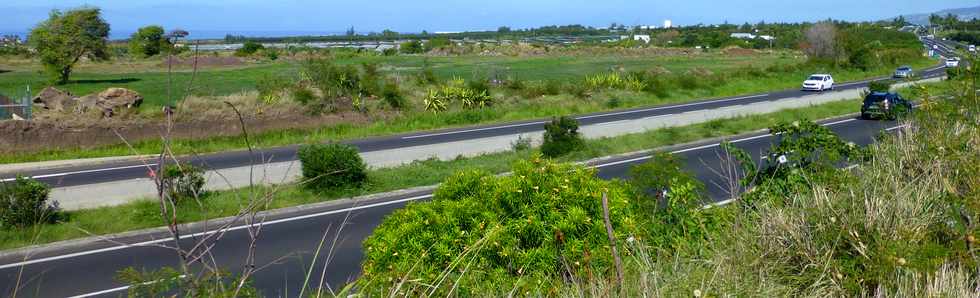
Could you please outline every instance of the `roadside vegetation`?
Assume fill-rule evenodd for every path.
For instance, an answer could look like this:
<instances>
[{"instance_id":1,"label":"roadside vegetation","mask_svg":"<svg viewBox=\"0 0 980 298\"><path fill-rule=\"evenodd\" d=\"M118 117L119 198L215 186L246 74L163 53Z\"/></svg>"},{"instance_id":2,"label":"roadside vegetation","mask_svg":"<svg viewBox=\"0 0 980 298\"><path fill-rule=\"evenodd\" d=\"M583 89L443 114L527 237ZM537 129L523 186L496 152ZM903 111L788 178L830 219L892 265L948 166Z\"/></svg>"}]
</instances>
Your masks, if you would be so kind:
<instances>
[{"instance_id":1,"label":"roadside vegetation","mask_svg":"<svg viewBox=\"0 0 980 298\"><path fill-rule=\"evenodd\" d=\"M571 183L562 178L586 169L553 164L533 158L514 167L518 176L498 178L463 172L449 179L438 189L432 202L413 203L389 216L365 243L364 274L354 286L361 291L378 295L436 296L480 294L532 296L606 296L629 297L658 296L730 296L798 297L803 296L950 297L977 297L977 229L980 162L980 106L974 81L957 83L952 92L937 94L924 88L922 109L899 134L882 136L879 142L865 149L843 141L826 128L807 121L782 122L769 130L782 136L757 164L748 153L724 143L735 171L729 175L737 187L747 190L726 205L703 206L709 201L699 189L704 188L666 156L656 156L628 181L613 181L596 190L591 181ZM506 204L475 207L470 202L491 195ZM577 198L576 202L548 209L549 204ZM426 215L436 210L458 216L436 217ZM428 237L430 231L439 231L448 237ZM522 212L508 212L512 206L521 206ZM605 221L607 229L596 228L598 221ZM648 169L676 169L667 173ZM850 163L856 168L839 168ZM554 215L562 220L547 221Z\"/></svg>"},{"instance_id":2,"label":"roadside vegetation","mask_svg":"<svg viewBox=\"0 0 980 298\"><path fill-rule=\"evenodd\" d=\"M67 126L93 134L77 141L52 139L47 143L5 150L0 163L7 163L127 155L135 153L112 133L120 127L131 128L129 141L139 154L153 152L161 145L158 139L132 127L150 127L162 123L167 105L181 123L212 127L238 123L226 101L239 106L253 128L256 147L343 140L416 131L541 118L689 101L695 99L750 94L798 87L800 80L812 73L832 73L840 81L857 80L888 73L895 65L908 64L921 69L934 63L923 57L916 36L871 24L825 23L811 24L762 24L738 26L680 28L677 35L662 36L677 43L653 42L649 44L620 43L536 44L482 44L477 51L459 49L475 47L440 38L419 40L419 49L407 48L399 54L347 49L319 49L304 47L273 49L251 40L235 53L189 51L190 43L179 39L188 33L151 26L144 27L126 44L108 44L104 51L112 54L109 62L80 61L73 67L72 78L59 87L77 96L123 85L140 93L143 99L139 108L115 113L112 118L42 110L35 113L37 129L62 129ZM236 130L202 130L191 127L178 129L170 148L181 155L243 149ZM7 56L0 58L13 71L0 73L0 93L21 94L26 86L39 91L51 82L39 74L37 57ZM726 33L744 29L768 28L785 34L769 52Z\"/></svg>"},{"instance_id":3,"label":"roadside vegetation","mask_svg":"<svg viewBox=\"0 0 980 298\"><path fill-rule=\"evenodd\" d=\"M207 192L202 191L196 182L203 178L192 167L170 168L164 177L173 177L174 185L181 181L189 181L176 188L191 190L177 193L198 194L199 202L178 205L178 223L186 223L235 215L249 194L266 194L272 197L260 210L269 210L422 186L435 185L459 171L478 169L487 173L497 174L507 172L514 163L540 153L541 149L526 139L515 143L513 151L445 161L433 160L417 161L410 164L391 168L366 169L364 178L341 178L350 176L361 177L345 170L338 170L329 164L357 164L356 159L323 156L317 158L336 158L337 162L306 161L301 164L304 169L304 182L319 177L334 176L344 181L328 184L333 186L321 188L317 184L257 186L238 190ZM854 99L805 108L784 110L776 113L715 120L705 123L601 139L581 141L581 147L555 159L560 162L572 162L717 137L722 137L759 130L778 123L807 119L818 119L853 113L860 104L860 100ZM8 249L96 235L102 235L160 226L159 204L151 200L111 207L63 212L64 216L55 224L32 225L25 228L0 230L0 249ZM313 164L324 164L320 167L308 168ZM315 145L307 148L321 147L324 145ZM355 170L359 167L347 167Z\"/></svg>"}]
</instances>

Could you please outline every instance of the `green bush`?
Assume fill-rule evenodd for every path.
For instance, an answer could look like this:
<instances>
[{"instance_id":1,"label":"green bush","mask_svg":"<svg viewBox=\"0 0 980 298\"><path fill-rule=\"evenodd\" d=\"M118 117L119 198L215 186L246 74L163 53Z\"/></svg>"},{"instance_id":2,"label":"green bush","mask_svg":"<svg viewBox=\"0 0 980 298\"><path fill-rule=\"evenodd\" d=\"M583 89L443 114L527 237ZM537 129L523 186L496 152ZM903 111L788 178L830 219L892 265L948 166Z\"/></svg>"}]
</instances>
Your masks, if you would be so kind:
<instances>
[{"instance_id":1,"label":"green bush","mask_svg":"<svg viewBox=\"0 0 980 298\"><path fill-rule=\"evenodd\" d=\"M290 80L282 76L266 74L256 80L256 89L259 94L259 98L266 103L274 103L279 101L282 97L286 90L290 88L291 82Z\"/></svg>"},{"instance_id":2,"label":"green bush","mask_svg":"<svg viewBox=\"0 0 980 298\"><path fill-rule=\"evenodd\" d=\"M887 80L876 80L870 82L868 87L871 92L889 92L891 88L892 82L893 81Z\"/></svg>"},{"instance_id":3,"label":"green bush","mask_svg":"<svg viewBox=\"0 0 980 298\"><path fill-rule=\"evenodd\" d=\"M308 60L304 63L302 73L304 78L308 80L328 97L334 97L351 96L356 94L361 91L361 75L355 67L350 65L340 66L334 64L331 60L327 59L318 58Z\"/></svg>"},{"instance_id":4,"label":"green bush","mask_svg":"<svg viewBox=\"0 0 980 298\"><path fill-rule=\"evenodd\" d=\"M391 107L396 109L400 109L406 107L407 103L406 99L399 88L397 83L393 81L388 81L390 82L386 82L382 91L382 99Z\"/></svg>"},{"instance_id":5,"label":"green bush","mask_svg":"<svg viewBox=\"0 0 980 298\"><path fill-rule=\"evenodd\" d=\"M264 45L254 41L247 41L243 43L242 47L236 50L234 54L240 57L245 57L253 55L259 51L265 48Z\"/></svg>"},{"instance_id":6,"label":"green bush","mask_svg":"<svg viewBox=\"0 0 980 298\"><path fill-rule=\"evenodd\" d=\"M401 44L399 48L400 52L407 54L419 54L424 52L425 50L421 42L416 40L412 40L414 41L409 41Z\"/></svg>"},{"instance_id":7,"label":"green bush","mask_svg":"<svg viewBox=\"0 0 980 298\"><path fill-rule=\"evenodd\" d=\"M470 89L475 91L479 93L484 93L490 96L490 81L484 77L480 79L474 79L467 82L467 87Z\"/></svg>"},{"instance_id":8,"label":"green bush","mask_svg":"<svg viewBox=\"0 0 980 298\"><path fill-rule=\"evenodd\" d=\"M162 182L164 187L168 192L169 196L176 202L198 199L202 198L205 194L204 186L206 181L204 177L204 169L187 164L177 165L173 164L169 164L164 167L162 175Z\"/></svg>"},{"instance_id":9,"label":"green bush","mask_svg":"<svg viewBox=\"0 0 980 298\"><path fill-rule=\"evenodd\" d=\"M548 157L557 157L577 150L584 146L584 141L578 131L579 128L578 123L575 119L565 116L554 119L545 125L544 141L541 147L542 153Z\"/></svg>"},{"instance_id":10,"label":"green bush","mask_svg":"<svg viewBox=\"0 0 980 298\"><path fill-rule=\"evenodd\" d=\"M306 87L301 85L296 85L292 90L291 95L293 100L303 105L306 105L316 100L316 96L313 91Z\"/></svg>"},{"instance_id":11,"label":"green bush","mask_svg":"<svg viewBox=\"0 0 980 298\"><path fill-rule=\"evenodd\" d=\"M50 190L48 186L31 178L19 177L11 182L0 182L0 228L8 229L13 228L23 228L38 224L52 223L58 220L59 213L57 207L49 205L47 201Z\"/></svg>"},{"instance_id":12,"label":"green bush","mask_svg":"<svg viewBox=\"0 0 980 298\"><path fill-rule=\"evenodd\" d=\"M433 85L438 83L439 81L431 67L426 63L418 73L415 74L416 82L421 86Z\"/></svg>"},{"instance_id":13,"label":"green bush","mask_svg":"<svg viewBox=\"0 0 980 298\"><path fill-rule=\"evenodd\" d=\"M298 157L301 163L303 177L305 181L304 185L310 189L322 191L348 187L359 187L367 178L366 170L367 166L360 156L358 151L355 147L344 144L314 144L301 146L298 151Z\"/></svg>"},{"instance_id":14,"label":"green bush","mask_svg":"<svg viewBox=\"0 0 980 298\"><path fill-rule=\"evenodd\" d=\"M446 282L434 291L444 297L451 287L456 289L455 295L467 297L513 288L519 292L545 290L565 278L586 278L590 274L602 274L613 269L611 253L603 218L602 195L607 193L611 221L615 236L622 241L639 232L639 220L635 214L635 201L630 198L629 189L618 182L605 181L596 177L595 170L573 165L559 164L533 157L531 161L521 161L514 166L512 175L498 177L481 171L461 172L449 178L437 189L431 202L413 203L389 215L364 243L365 256L358 288L363 289L366 296L378 296L396 287L402 279L413 280L412 284L436 285L441 278L459 282L458 287L452 287L452 282ZM402 290L406 296L416 296L430 291L429 287L404 286Z\"/></svg>"}]
</instances>

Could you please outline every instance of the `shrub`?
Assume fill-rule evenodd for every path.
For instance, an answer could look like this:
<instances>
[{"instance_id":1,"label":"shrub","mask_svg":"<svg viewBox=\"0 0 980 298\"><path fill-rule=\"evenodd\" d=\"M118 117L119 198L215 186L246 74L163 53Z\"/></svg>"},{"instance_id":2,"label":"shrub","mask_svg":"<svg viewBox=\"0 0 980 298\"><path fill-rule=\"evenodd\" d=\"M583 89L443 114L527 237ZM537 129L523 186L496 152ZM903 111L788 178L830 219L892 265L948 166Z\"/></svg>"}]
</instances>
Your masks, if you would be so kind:
<instances>
[{"instance_id":1,"label":"shrub","mask_svg":"<svg viewBox=\"0 0 980 298\"><path fill-rule=\"evenodd\" d=\"M483 108L493 105L493 98L484 91L480 92L463 86L461 80L455 80L448 85L435 89L430 89L424 99L426 111L439 112L447 110L450 104L459 103L464 108Z\"/></svg>"},{"instance_id":2,"label":"shrub","mask_svg":"<svg viewBox=\"0 0 980 298\"><path fill-rule=\"evenodd\" d=\"M889 92L891 88L892 82L889 80L876 80L870 82L868 87L871 92Z\"/></svg>"},{"instance_id":3,"label":"shrub","mask_svg":"<svg viewBox=\"0 0 980 298\"><path fill-rule=\"evenodd\" d=\"M48 186L31 178L19 177L11 182L0 182L0 228L8 229L11 228L23 228L38 224L51 223L58 220L58 210L56 206L49 205L47 201L50 190Z\"/></svg>"},{"instance_id":4,"label":"shrub","mask_svg":"<svg viewBox=\"0 0 980 298\"><path fill-rule=\"evenodd\" d=\"M532 147L532 140L530 137L526 137L523 135L519 135L517 140L513 141L511 144L511 149L514 151L523 151L530 150Z\"/></svg>"},{"instance_id":5,"label":"shrub","mask_svg":"<svg viewBox=\"0 0 980 298\"><path fill-rule=\"evenodd\" d=\"M578 123L575 119L565 116L554 119L545 125L544 140L541 149L544 156L551 157L557 157L571 152L577 150L583 146L584 142L578 130Z\"/></svg>"},{"instance_id":6,"label":"shrub","mask_svg":"<svg viewBox=\"0 0 980 298\"><path fill-rule=\"evenodd\" d=\"M190 199L196 199L200 198L205 194L204 187L206 181L203 169L187 164L179 165L169 164L164 167L163 172L161 177L164 189L168 191L169 196L177 203Z\"/></svg>"},{"instance_id":7,"label":"shrub","mask_svg":"<svg viewBox=\"0 0 980 298\"><path fill-rule=\"evenodd\" d=\"M292 93L292 99L301 104L306 105L316 100L316 96L313 91L306 87L301 85L298 85L293 88Z\"/></svg>"},{"instance_id":8,"label":"shrub","mask_svg":"<svg viewBox=\"0 0 980 298\"><path fill-rule=\"evenodd\" d=\"M350 65L342 66L335 65L330 59L309 59L304 63L303 70L303 76L324 93L324 95L329 97L350 96L358 93L362 87L361 83L361 76L356 68Z\"/></svg>"},{"instance_id":9,"label":"shrub","mask_svg":"<svg viewBox=\"0 0 980 298\"><path fill-rule=\"evenodd\" d=\"M403 108L407 105L407 101L399 88L397 83L393 81L385 82L382 92L382 99L391 107L397 109Z\"/></svg>"},{"instance_id":10,"label":"shrub","mask_svg":"<svg viewBox=\"0 0 980 298\"><path fill-rule=\"evenodd\" d=\"M618 73L605 73L586 76L585 83L588 88L593 90L606 89L616 89L636 91L640 91L646 88L643 82L635 76Z\"/></svg>"},{"instance_id":11,"label":"shrub","mask_svg":"<svg viewBox=\"0 0 980 298\"><path fill-rule=\"evenodd\" d=\"M302 168L302 175L305 181L305 186L311 189L321 191L330 190L347 187L359 187L367 178L366 171L367 167L355 147L343 144L314 144L301 146L297 152Z\"/></svg>"},{"instance_id":12,"label":"shrub","mask_svg":"<svg viewBox=\"0 0 980 298\"><path fill-rule=\"evenodd\" d=\"M431 67L426 63L418 73L416 73L416 81L419 85L423 86L437 84L439 81Z\"/></svg>"},{"instance_id":13,"label":"shrub","mask_svg":"<svg viewBox=\"0 0 980 298\"><path fill-rule=\"evenodd\" d=\"M266 103L274 103L279 101L284 93L290 86L290 80L284 77L275 75L265 74L256 81L256 89L259 94L259 98Z\"/></svg>"},{"instance_id":14,"label":"shrub","mask_svg":"<svg viewBox=\"0 0 980 298\"><path fill-rule=\"evenodd\" d=\"M594 169L555 163L535 157L528 161L518 162L513 169L513 175L498 177L482 171L460 172L449 178L437 189L431 202L413 203L389 215L364 243L365 256L358 288L364 290L367 296L378 296L398 286L401 280L413 280L412 284L436 285L441 278L459 283L457 288L449 281L434 291L443 297L454 287L456 295L468 297L512 288L520 292L546 290L563 277L576 279L585 278L591 273L613 271L612 258L603 218L602 195L607 194L614 235L623 241L638 232L638 218L627 188L618 182L605 181L596 177ZM430 287L407 286L401 289L406 296L417 296L431 291Z\"/></svg>"},{"instance_id":15,"label":"shrub","mask_svg":"<svg viewBox=\"0 0 980 298\"><path fill-rule=\"evenodd\" d=\"M474 79L467 82L467 87L472 90L479 93L485 93L490 96L490 81L484 77L480 79Z\"/></svg>"},{"instance_id":16,"label":"shrub","mask_svg":"<svg viewBox=\"0 0 980 298\"><path fill-rule=\"evenodd\" d=\"M235 51L235 56L244 57L250 56L265 48L264 45L254 41L247 41L243 43L242 47Z\"/></svg>"},{"instance_id":17,"label":"shrub","mask_svg":"<svg viewBox=\"0 0 980 298\"><path fill-rule=\"evenodd\" d=\"M402 43L399 48L402 53L409 54L419 54L424 52L424 48L421 42L416 40L412 40L414 41L410 41Z\"/></svg>"},{"instance_id":18,"label":"shrub","mask_svg":"<svg viewBox=\"0 0 980 298\"><path fill-rule=\"evenodd\" d=\"M606 107L612 109L620 107L622 104L619 98L617 97L613 97L606 101Z\"/></svg>"}]
</instances>

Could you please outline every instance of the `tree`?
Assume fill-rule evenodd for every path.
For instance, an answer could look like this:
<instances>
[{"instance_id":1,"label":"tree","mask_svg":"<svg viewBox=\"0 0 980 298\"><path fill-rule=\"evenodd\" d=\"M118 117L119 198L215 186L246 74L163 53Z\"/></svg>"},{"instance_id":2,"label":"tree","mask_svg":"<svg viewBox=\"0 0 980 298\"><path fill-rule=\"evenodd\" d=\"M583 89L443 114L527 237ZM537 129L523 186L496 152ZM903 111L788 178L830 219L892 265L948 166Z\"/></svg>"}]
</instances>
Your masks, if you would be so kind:
<instances>
[{"instance_id":1,"label":"tree","mask_svg":"<svg viewBox=\"0 0 980 298\"><path fill-rule=\"evenodd\" d=\"M355 36L356 34L355 28L352 26L353 27L349 27L346 32L346 36L351 37Z\"/></svg>"},{"instance_id":2,"label":"tree","mask_svg":"<svg viewBox=\"0 0 980 298\"><path fill-rule=\"evenodd\" d=\"M55 83L60 84L68 83L73 67L83 56L93 60L108 59L108 50L107 43L110 27L101 17L101 10L97 8L79 8L64 12L53 10L46 21L41 22L31 30L29 43L37 52L46 71Z\"/></svg>"},{"instance_id":3,"label":"tree","mask_svg":"<svg viewBox=\"0 0 980 298\"><path fill-rule=\"evenodd\" d=\"M235 51L235 55L240 57L244 57L252 55L258 52L259 50L264 49L264 45L254 41L249 40L243 43L242 47Z\"/></svg>"},{"instance_id":4,"label":"tree","mask_svg":"<svg viewBox=\"0 0 980 298\"><path fill-rule=\"evenodd\" d=\"M131 35L129 47L130 52L133 56L142 58L154 56L161 53L164 49L169 48L169 42L164 36L164 28L156 25L149 26L143 27Z\"/></svg>"},{"instance_id":5,"label":"tree","mask_svg":"<svg viewBox=\"0 0 980 298\"><path fill-rule=\"evenodd\" d=\"M511 28L507 26L502 26L498 28L497 32L500 33L507 33L511 32Z\"/></svg>"},{"instance_id":6,"label":"tree","mask_svg":"<svg viewBox=\"0 0 980 298\"><path fill-rule=\"evenodd\" d=\"M424 49L422 43L416 40L412 40L414 41L409 41L401 44L400 46L400 50L402 53L409 54L414 54L423 53Z\"/></svg>"},{"instance_id":7,"label":"tree","mask_svg":"<svg viewBox=\"0 0 980 298\"><path fill-rule=\"evenodd\" d=\"M835 59L837 54L836 48L837 30L835 25L830 22L827 21L818 23L807 29L804 33L807 45L805 48L805 52L813 58L828 59Z\"/></svg>"}]
</instances>

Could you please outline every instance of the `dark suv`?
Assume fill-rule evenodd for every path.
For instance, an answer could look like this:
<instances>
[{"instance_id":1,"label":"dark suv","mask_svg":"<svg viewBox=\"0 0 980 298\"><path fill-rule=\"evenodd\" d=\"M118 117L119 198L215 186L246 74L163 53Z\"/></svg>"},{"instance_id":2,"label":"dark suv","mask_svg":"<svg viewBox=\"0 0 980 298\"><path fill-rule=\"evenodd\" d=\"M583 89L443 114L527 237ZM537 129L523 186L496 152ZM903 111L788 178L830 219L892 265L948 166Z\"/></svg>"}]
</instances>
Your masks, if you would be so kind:
<instances>
[{"instance_id":1,"label":"dark suv","mask_svg":"<svg viewBox=\"0 0 980 298\"><path fill-rule=\"evenodd\" d=\"M861 110L861 119L871 119L873 118L895 120L899 116L909 113L913 107L911 103L903 98L897 93L876 92L872 92L865 97Z\"/></svg>"}]
</instances>

